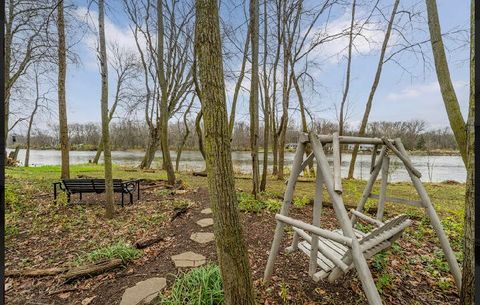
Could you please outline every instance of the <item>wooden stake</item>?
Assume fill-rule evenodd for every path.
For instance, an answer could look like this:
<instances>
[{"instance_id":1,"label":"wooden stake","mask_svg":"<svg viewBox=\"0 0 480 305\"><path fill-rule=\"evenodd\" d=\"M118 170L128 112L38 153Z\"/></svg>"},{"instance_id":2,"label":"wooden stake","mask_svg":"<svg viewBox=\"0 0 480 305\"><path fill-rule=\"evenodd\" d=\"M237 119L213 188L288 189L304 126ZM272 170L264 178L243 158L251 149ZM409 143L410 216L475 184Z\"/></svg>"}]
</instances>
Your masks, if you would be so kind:
<instances>
[{"instance_id":1,"label":"wooden stake","mask_svg":"<svg viewBox=\"0 0 480 305\"><path fill-rule=\"evenodd\" d=\"M321 170L327 190L334 204L334 208L336 216L339 222L344 235L352 240L352 244L351 248L352 254L352 258L364 291L368 300L371 305L381 305L382 303L381 299L368 266L366 260L361 251L359 243L354 233L352 223L349 218L341 196L335 192L334 187L333 178L329 168L328 161L326 157L321 143L316 135L310 132L309 136L315 156ZM343 272L340 268L335 267L332 272L338 273Z\"/></svg>"},{"instance_id":2,"label":"wooden stake","mask_svg":"<svg viewBox=\"0 0 480 305\"><path fill-rule=\"evenodd\" d=\"M297 178L300 173L299 169L302 163L304 153L305 149L305 142L304 137L300 137L293 162L292 169L285 192L283 204L281 209L280 214L287 216L293 197L294 190ZM271 248L266 267L264 274L264 281L267 282L271 277L276 257L278 253L281 241L283 237L284 230L284 225L281 221L277 221L277 223Z\"/></svg>"},{"instance_id":3,"label":"wooden stake","mask_svg":"<svg viewBox=\"0 0 480 305\"><path fill-rule=\"evenodd\" d=\"M383 219L384 212L384 208L386 196L386 192L388 180L389 161L389 157L390 156L386 155L383 160L382 165L382 169L381 186L379 198L377 211L377 215L376 216L377 220L382 221Z\"/></svg>"},{"instance_id":4,"label":"wooden stake","mask_svg":"<svg viewBox=\"0 0 480 305\"><path fill-rule=\"evenodd\" d=\"M334 188L337 193L340 194L344 191L342 190L341 173L341 166L340 151L339 136L338 132L334 132L336 133L333 133L332 145L333 153L333 158L334 180Z\"/></svg>"},{"instance_id":5,"label":"wooden stake","mask_svg":"<svg viewBox=\"0 0 480 305\"><path fill-rule=\"evenodd\" d=\"M374 169L375 165L376 156L378 151L378 146L380 145L374 145L374 147L371 158L371 162L370 173L372 173Z\"/></svg>"},{"instance_id":6,"label":"wooden stake","mask_svg":"<svg viewBox=\"0 0 480 305\"><path fill-rule=\"evenodd\" d=\"M437 214L423 185L418 177L407 167L407 171L409 174L414 186L416 189L424 205L431 224L435 231L440 241L441 246L444 252L452 274L454 278L457 288L460 292L461 286L462 277L460 268L453 251L451 247L448 239L444 231L440 220ZM399 151L404 157L405 159L409 159L409 157L400 139L400 138L395 139L395 144Z\"/></svg>"},{"instance_id":7,"label":"wooden stake","mask_svg":"<svg viewBox=\"0 0 480 305\"><path fill-rule=\"evenodd\" d=\"M314 201L313 213L313 217L312 224L320 228L320 221L322 209L323 193L323 180L321 172L317 162L316 179L316 189ZM318 236L314 234L312 236L310 257L309 268L309 275L312 276L316 271L317 264L318 244Z\"/></svg>"},{"instance_id":8,"label":"wooden stake","mask_svg":"<svg viewBox=\"0 0 480 305\"><path fill-rule=\"evenodd\" d=\"M395 153L398 158L403 162L407 169L411 171L416 177L421 178L421 173L416 169L415 168L411 162L411 160L398 150L388 139L384 138L382 138L382 139L387 147L394 153Z\"/></svg>"}]
</instances>

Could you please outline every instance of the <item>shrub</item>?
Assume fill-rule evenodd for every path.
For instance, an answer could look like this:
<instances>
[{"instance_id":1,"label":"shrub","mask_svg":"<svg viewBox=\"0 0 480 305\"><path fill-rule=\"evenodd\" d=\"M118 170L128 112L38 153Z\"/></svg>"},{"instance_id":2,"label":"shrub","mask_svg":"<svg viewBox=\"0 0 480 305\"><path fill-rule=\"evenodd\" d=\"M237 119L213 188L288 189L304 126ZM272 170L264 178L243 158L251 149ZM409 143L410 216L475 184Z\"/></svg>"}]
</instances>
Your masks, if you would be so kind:
<instances>
[{"instance_id":1,"label":"shrub","mask_svg":"<svg viewBox=\"0 0 480 305\"><path fill-rule=\"evenodd\" d=\"M223 304L224 297L219 266L212 264L210 264L205 266L196 268L182 275L176 279L168 296L161 294L153 304L161 305L216 305Z\"/></svg>"},{"instance_id":2,"label":"shrub","mask_svg":"<svg viewBox=\"0 0 480 305\"><path fill-rule=\"evenodd\" d=\"M87 263L95 263L103 260L116 259L121 259L125 263L133 260L137 258L141 255L141 251L126 243L122 241L119 241L114 244L107 246L101 247L91 252L85 254L77 258L76 263L77 265L81 265Z\"/></svg>"}]
</instances>

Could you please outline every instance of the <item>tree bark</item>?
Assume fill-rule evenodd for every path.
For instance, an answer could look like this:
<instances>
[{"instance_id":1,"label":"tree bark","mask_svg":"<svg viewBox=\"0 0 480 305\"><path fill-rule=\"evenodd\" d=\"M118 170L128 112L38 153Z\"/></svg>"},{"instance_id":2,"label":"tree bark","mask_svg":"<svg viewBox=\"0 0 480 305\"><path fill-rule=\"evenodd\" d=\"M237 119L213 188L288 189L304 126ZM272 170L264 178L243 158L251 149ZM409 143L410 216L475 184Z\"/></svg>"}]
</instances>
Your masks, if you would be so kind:
<instances>
[{"instance_id":1,"label":"tree bark","mask_svg":"<svg viewBox=\"0 0 480 305\"><path fill-rule=\"evenodd\" d=\"M263 74L264 103L264 131L263 154L263 164L262 175L259 191L265 191L266 187L267 178L268 172L268 156L269 148L270 126L270 104L268 78L267 72L268 36L268 26L267 22L268 18L267 7L267 1L264 1L263 7L264 13L264 35Z\"/></svg>"},{"instance_id":2,"label":"tree bark","mask_svg":"<svg viewBox=\"0 0 480 305\"><path fill-rule=\"evenodd\" d=\"M201 124L203 113L201 109L196 116L195 125L195 129L197 134L198 140L198 147L203 159L206 161L206 158L204 146L204 138L202 129Z\"/></svg>"},{"instance_id":3,"label":"tree bark","mask_svg":"<svg viewBox=\"0 0 480 305\"><path fill-rule=\"evenodd\" d=\"M188 138L190 134L190 130L188 126L188 121L187 116L193 104L194 99L192 97L192 100L185 111L183 119L185 128L185 133L181 142L179 146L178 147L176 158L176 162L175 169L178 173L179 170L179 165L182 152Z\"/></svg>"},{"instance_id":4,"label":"tree bark","mask_svg":"<svg viewBox=\"0 0 480 305\"><path fill-rule=\"evenodd\" d=\"M355 11L356 1L354 0L352 2L352 9L350 29L349 38L348 54L347 61L347 69L346 73L345 86L340 106L339 121L339 136L342 136L344 134L345 114L345 106L348 94L350 83L350 79L351 61L352 57L353 37L353 32L355 16Z\"/></svg>"},{"instance_id":5,"label":"tree bark","mask_svg":"<svg viewBox=\"0 0 480 305\"><path fill-rule=\"evenodd\" d=\"M258 146L259 104L259 66L258 62L259 48L259 5L258 0L250 0L250 20L251 36L250 34L252 49L252 69L251 84L249 108L250 112L250 138L252 162L252 193L256 199L256 197L259 191L259 173Z\"/></svg>"},{"instance_id":6,"label":"tree bark","mask_svg":"<svg viewBox=\"0 0 480 305\"><path fill-rule=\"evenodd\" d=\"M106 196L106 207L105 216L108 218L113 218L114 214L114 198L113 187L112 166L110 142L109 131L108 104L108 66L106 49L105 36L104 9L104 0L98 0L98 23L100 47L100 53L99 55L101 71L101 81L102 85L101 92L101 107L102 129L104 157L104 164Z\"/></svg>"},{"instance_id":7,"label":"tree bark","mask_svg":"<svg viewBox=\"0 0 480 305\"><path fill-rule=\"evenodd\" d=\"M436 1L432 0L426 0L429 30L430 34L430 38L434 60L437 77L444 103L452 130L456 139L459 150L465 165L467 165L466 147L467 143L465 129L465 122L461 112L456 93L451 80L448 64L445 53L438 14Z\"/></svg>"},{"instance_id":8,"label":"tree bark","mask_svg":"<svg viewBox=\"0 0 480 305\"><path fill-rule=\"evenodd\" d=\"M64 2L59 0L57 8L58 16L57 15L58 43L58 58L59 62L58 71L58 95L60 139L61 153L61 178L66 179L70 177L69 164L69 147L68 130L66 104L65 88L66 76L66 56L65 35L64 12Z\"/></svg>"},{"instance_id":9,"label":"tree bark","mask_svg":"<svg viewBox=\"0 0 480 305\"><path fill-rule=\"evenodd\" d=\"M465 203L464 226L464 256L462 272L462 284L460 296L460 305L471 305L475 304L475 223L475 159L474 155L475 139L475 127L474 123L475 117L475 50L474 46L475 42L474 21L475 1L471 0L471 23L470 46L470 91L469 110L466 129L467 151L467 162L466 167L467 171Z\"/></svg>"},{"instance_id":10,"label":"tree bark","mask_svg":"<svg viewBox=\"0 0 480 305\"><path fill-rule=\"evenodd\" d=\"M25 167L29 167L30 145L31 147L31 132L35 115L38 109L40 97L39 88L39 84L38 75L36 72L35 77L35 87L36 95L34 107L29 119L27 133L26 145L26 149L24 165Z\"/></svg>"},{"instance_id":11,"label":"tree bark","mask_svg":"<svg viewBox=\"0 0 480 305\"><path fill-rule=\"evenodd\" d=\"M168 182L171 186L175 184L175 174L170 154L168 143L168 122L169 118L168 103L168 86L165 75L164 58L164 39L163 16L163 0L157 0L157 67L158 79L161 91L160 108L160 139L163 158L163 162L167 175Z\"/></svg>"},{"instance_id":12,"label":"tree bark","mask_svg":"<svg viewBox=\"0 0 480 305\"><path fill-rule=\"evenodd\" d=\"M399 0L395 0L394 4L387 28L382 46L379 60L375 76L370 92L366 105L365 111L362 120L360 128L358 134L360 137L365 135L365 132L375 93L379 83L382 70L384 62L384 58L394 21L397 10L399 4ZM354 147L349 168L348 177L351 180L354 176L355 164L359 148L358 144L354 146Z\"/></svg>"},{"instance_id":13,"label":"tree bark","mask_svg":"<svg viewBox=\"0 0 480 305\"><path fill-rule=\"evenodd\" d=\"M147 147L144 157L139 167L142 169L148 169L150 168L155 156L155 154L158 148L159 144L158 128L152 128L154 129L150 129L150 136L148 140Z\"/></svg>"},{"instance_id":14,"label":"tree bark","mask_svg":"<svg viewBox=\"0 0 480 305\"><path fill-rule=\"evenodd\" d=\"M199 76L202 107L204 115L206 159L210 200L214 218L214 227L216 246L223 284L226 305L251 305L255 304L254 296L247 251L243 237L237 206L231 156L231 149L226 106L221 42L218 9L216 0L196 0L196 16L195 37L196 53L198 60Z\"/></svg>"}]
</instances>

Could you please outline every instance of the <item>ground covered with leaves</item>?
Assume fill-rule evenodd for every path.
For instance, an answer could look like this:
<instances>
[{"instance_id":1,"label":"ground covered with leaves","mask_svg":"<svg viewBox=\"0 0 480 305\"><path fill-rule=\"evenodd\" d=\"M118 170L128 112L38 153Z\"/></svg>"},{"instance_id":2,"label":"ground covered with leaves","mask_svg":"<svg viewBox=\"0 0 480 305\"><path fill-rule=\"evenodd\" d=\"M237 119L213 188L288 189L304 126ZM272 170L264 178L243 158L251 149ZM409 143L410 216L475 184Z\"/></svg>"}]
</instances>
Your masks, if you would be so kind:
<instances>
[{"instance_id":1,"label":"ground covered with leaves","mask_svg":"<svg viewBox=\"0 0 480 305\"><path fill-rule=\"evenodd\" d=\"M40 167L7 169L6 254L6 272L12 274L6 278L7 304L118 304L125 289L140 281L153 277L167 277L167 287L163 296L164 304L175 304L174 296L186 280L183 276L188 270L175 268L170 256L186 251L192 251L204 255L212 268L198 271L188 281L193 282L206 274L213 286L212 291L218 298L218 270L215 272L216 254L214 243L199 244L189 239L192 232L212 232L212 228L200 228L194 223L205 216L199 212L209 206L206 177L195 177L188 173L177 174L182 184L173 189L165 184L165 172L144 172L116 167L113 177L125 179L142 179L140 200L123 208L117 206L114 220L104 218L104 195L85 195L80 203L75 195L69 205L63 196L55 204L53 200L52 182L57 181L61 171L55 166ZM283 181L269 180L266 191L258 201L242 190L249 190L251 181L244 177L237 177L236 183L242 220L257 297L260 304L367 304L354 270L336 284L325 282L314 283L308 275L308 258L301 252L286 254L282 249L275 266L274 276L269 284L262 284L262 278L275 228L274 216L281 205L281 198L285 185ZM406 230L403 237L389 249L381 252L368 261L383 301L388 304L452 304L458 302L458 294L434 232L424 212L417 208L387 202L385 218L389 218L404 212L413 220L413 225ZM425 185L442 221L460 262L462 249L464 185L451 182ZM66 283L63 273L50 276L23 276L14 273L29 270L80 266L114 258L122 259L122 267L94 276ZM305 179L297 184L291 216L311 223L314 185L311 180ZM344 202L353 206L358 202L366 182L355 180L344 180ZM102 177L102 167L94 165L76 165L71 168L71 177ZM408 183L394 183L389 185L388 196L417 199L413 188ZM322 227L330 229L338 227L333 210L328 206L329 198L325 192L325 206L321 221ZM135 242L153 236L162 236L160 241L141 250L134 247ZM288 229L282 244L283 249L291 243L292 230ZM376 201L368 200L367 210L373 211ZM373 193L379 193L377 184Z\"/></svg>"}]
</instances>

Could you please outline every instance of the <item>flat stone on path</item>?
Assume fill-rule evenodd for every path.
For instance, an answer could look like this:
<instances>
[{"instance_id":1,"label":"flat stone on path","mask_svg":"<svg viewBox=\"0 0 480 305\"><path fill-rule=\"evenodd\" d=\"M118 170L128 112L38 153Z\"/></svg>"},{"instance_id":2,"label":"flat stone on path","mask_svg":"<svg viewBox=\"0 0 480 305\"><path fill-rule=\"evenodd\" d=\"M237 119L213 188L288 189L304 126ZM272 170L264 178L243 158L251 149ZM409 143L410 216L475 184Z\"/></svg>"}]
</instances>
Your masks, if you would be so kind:
<instances>
[{"instance_id":1,"label":"flat stone on path","mask_svg":"<svg viewBox=\"0 0 480 305\"><path fill-rule=\"evenodd\" d=\"M204 209L200 212L203 214L212 214L212 212L211 208L207 208L205 209Z\"/></svg>"},{"instance_id":2,"label":"flat stone on path","mask_svg":"<svg viewBox=\"0 0 480 305\"><path fill-rule=\"evenodd\" d=\"M215 238L213 233L205 232L197 232L191 234L190 239L196 242L201 243L207 243L213 241L214 239Z\"/></svg>"},{"instance_id":3,"label":"flat stone on path","mask_svg":"<svg viewBox=\"0 0 480 305\"><path fill-rule=\"evenodd\" d=\"M211 218L203 218L205 219L200 219L199 221L195 222L202 227L207 227L213 225L213 219Z\"/></svg>"},{"instance_id":4,"label":"flat stone on path","mask_svg":"<svg viewBox=\"0 0 480 305\"><path fill-rule=\"evenodd\" d=\"M155 277L139 282L134 286L126 289L123 295L121 300L120 305L129 305L146 304L152 301L166 285L166 278L161 278Z\"/></svg>"},{"instance_id":5,"label":"flat stone on path","mask_svg":"<svg viewBox=\"0 0 480 305\"><path fill-rule=\"evenodd\" d=\"M195 253L191 251L190 251L175 255L170 258L174 261L176 267L197 267L202 265L206 263L206 259L203 255Z\"/></svg>"}]
</instances>

